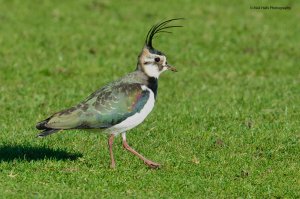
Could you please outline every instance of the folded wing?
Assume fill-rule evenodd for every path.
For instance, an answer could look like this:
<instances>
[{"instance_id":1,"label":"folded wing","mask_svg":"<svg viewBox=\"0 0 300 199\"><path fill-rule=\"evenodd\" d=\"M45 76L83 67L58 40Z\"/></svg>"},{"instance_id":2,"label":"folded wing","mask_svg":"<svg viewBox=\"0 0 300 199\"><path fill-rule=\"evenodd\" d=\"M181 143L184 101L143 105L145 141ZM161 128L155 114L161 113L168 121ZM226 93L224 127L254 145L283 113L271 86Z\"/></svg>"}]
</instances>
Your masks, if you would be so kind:
<instances>
[{"instance_id":1,"label":"folded wing","mask_svg":"<svg viewBox=\"0 0 300 199\"><path fill-rule=\"evenodd\" d=\"M103 129L108 128L117 124L123 121L127 118L136 113L141 111L144 106L149 98L150 94L148 90L144 90L141 88L141 84L135 83L130 84L119 84L102 88L89 96L86 100L76 106L70 108L56 113L49 118L37 124L37 128L42 130L43 129L92 129L96 128Z\"/></svg>"}]
</instances>

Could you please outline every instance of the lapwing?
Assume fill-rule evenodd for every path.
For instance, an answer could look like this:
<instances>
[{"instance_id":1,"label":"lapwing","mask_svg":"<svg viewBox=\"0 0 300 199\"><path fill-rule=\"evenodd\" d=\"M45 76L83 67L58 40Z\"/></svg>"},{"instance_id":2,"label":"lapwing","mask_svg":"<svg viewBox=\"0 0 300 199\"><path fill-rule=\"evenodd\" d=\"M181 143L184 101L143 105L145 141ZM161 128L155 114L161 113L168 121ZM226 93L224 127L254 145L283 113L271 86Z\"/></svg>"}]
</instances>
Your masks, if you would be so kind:
<instances>
[{"instance_id":1,"label":"lapwing","mask_svg":"<svg viewBox=\"0 0 300 199\"><path fill-rule=\"evenodd\" d=\"M134 72L132 72L117 80L106 85L93 93L83 101L77 105L72 107L55 113L43 121L37 123L36 128L43 131L37 137L44 137L62 130L85 129L83 130L95 129L99 129L99 132L106 132L109 136L108 143L111 161L111 168L115 168L115 162L112 149L114 138L121 133L124 148L140 158L147 165L151 168L157 168L161 165L148 159L147 159L128 145L126 138L126 132L131 129L142 123L152 110L156 100L158 85L158 79L161 73L167 70L176 72L176 68L168 64L166 55L153 47L152 42L153 38L159 33L171 33L166 29L177 27L183 27L176 25L169 25L170 22L182 19L183 18L176 18L161 22L153 26L148 32L146 38L144 47L138 57L137 66Z\"/></svg>"}]
</instances>

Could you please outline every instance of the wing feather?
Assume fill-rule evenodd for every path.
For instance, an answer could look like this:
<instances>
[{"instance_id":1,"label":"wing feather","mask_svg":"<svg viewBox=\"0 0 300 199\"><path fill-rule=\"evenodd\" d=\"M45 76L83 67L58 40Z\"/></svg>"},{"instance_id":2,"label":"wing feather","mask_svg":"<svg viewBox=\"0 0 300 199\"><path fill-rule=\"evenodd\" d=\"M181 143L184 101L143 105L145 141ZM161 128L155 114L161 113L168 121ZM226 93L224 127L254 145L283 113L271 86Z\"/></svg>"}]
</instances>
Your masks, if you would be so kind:
<instances>
[{"instance_id":1,"label":"wing feather","mask_svg":"<svg viewBox=\"0 0 300 199\"><path fill-rule=\"evenodd\" d=\"M130 116L136 113L141 111L144 106L149 98L150 94L148 90L144 90L141 88L141 84L135 83L127 84L119 84L108 87L105 87L89 96L85 101L76 106L57 113L50 118L45 126L48 128L57 129L86 129L99 128L101 129L108 128L121 122Z\"/></svg>"}]
</instances>

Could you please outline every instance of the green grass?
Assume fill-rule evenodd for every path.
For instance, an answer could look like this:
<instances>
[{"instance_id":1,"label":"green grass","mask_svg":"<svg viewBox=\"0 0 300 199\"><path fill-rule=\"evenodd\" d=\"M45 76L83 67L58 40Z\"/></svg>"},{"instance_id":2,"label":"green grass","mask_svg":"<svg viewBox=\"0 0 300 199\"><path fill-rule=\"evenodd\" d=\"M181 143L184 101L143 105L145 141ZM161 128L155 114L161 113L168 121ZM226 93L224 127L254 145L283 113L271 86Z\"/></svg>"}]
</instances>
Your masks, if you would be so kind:
<instances>
[{"instance_id":1,"label":"green grass","mask_svg":"<svg viewBox=\"0 0 300 199\"><path fill-rule=\"evenodd\" d=\"M300 48L300 14L299 3L295 0L287 4L282 1L226 1L218 2L193 0L184 2L166 1L130 1L123 3L96 0L66 1L16 1L0 0L0 7L0 194L0 198L114 198L118 197L143 198L300 198L300 116L299 112L300 98ZM109 156L106 135L78 131L62 132L43 139L36 139L35 123L57 111L75 104L103 85L135 69L137 56L143 46L144 38L150 26L159 21L173 17L185 17L184 28L173 30L173 34L160 35L154 42L155 47L167 54L169 63L177 67L178 73L167 72L160 77L158 98L155 109L143 124L129 132L127 136L130 145L150 159L162 163L162 168L158 170L147 169L139 159L123 150L119 136L114 145L117 167L114 171L109 168ZM251 10L249 5L292 5L292 11L263 10Z\"/></svg>"}]
</instances>

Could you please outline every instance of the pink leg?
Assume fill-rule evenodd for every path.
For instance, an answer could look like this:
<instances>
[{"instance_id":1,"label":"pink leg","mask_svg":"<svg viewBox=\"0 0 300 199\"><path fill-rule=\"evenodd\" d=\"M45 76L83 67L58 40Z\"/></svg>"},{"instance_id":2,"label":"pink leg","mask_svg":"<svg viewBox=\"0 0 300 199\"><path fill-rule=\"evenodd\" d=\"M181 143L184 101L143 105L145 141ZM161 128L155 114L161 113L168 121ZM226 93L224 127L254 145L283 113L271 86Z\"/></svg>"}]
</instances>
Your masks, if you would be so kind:
<instances>
[{"instance_id":1,"label":"pink leg","mask_svg":"<svg viewBox=\"0 0 300 199\"><path fill-rule=\"evenodd\" d=\"M115 162L113 154L113 150L112 149L114 138L114 134L111 134L108 141L110 155L111 161L111 168L115 168Z\"/></svg>"},{"instance_id":2,"label":"pink leg","mask_svg":"<svg viewBox=\"0 0 300 199\"><path fill-rule=\"evenodd\" d=\"M123 143L123 147L132 153L137 156L142 160L143 160L145 164L149 166L151 168L157 168L161 165L159 164L147 159L140 154L128 145L127 141L126 140L126 133L122 133Z\"/></svg>"}]
</instances>

